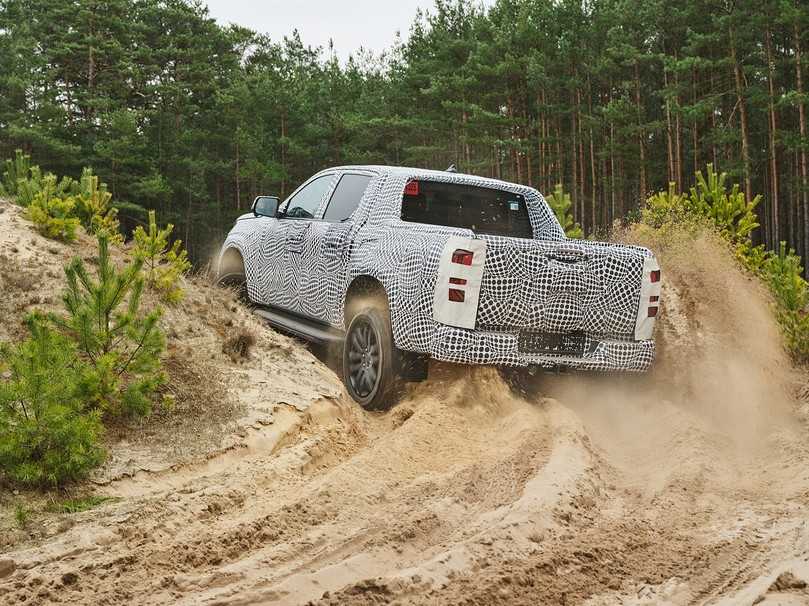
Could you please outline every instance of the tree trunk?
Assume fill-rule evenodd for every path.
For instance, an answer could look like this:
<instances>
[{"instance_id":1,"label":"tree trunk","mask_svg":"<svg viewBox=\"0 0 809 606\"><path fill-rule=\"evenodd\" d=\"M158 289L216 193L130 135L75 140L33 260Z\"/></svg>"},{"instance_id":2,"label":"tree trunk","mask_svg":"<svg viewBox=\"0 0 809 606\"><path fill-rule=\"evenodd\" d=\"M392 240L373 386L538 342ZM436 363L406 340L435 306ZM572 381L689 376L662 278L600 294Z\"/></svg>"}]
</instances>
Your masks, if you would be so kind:
<instances>
[{"instance_id":1,"label":"tree trunk","mask_svg":"<svg viewBox=\"0 0 809 606\"><path fill-rule=\"evenodd\" d=\"M581 95L580 90L577 86L576 93L576 107L578 130L578 140L579 144L578 151L579 160L580 196L580 220L583 228L586 228L586 193L585 189L586 181L586 177L584 155L584 145L582 129L581 108Z\"/></svg>"},{"instance_id":2,"label":"tree trunk","mask_svg":"<svg viewBox=\"0 0 809 606\"><path fill-rule=\"evenodd\" d=\"M471 159L470 147L468 141L468 130L467 126L468 120L468 113L465 108L462 115L463 127L463 141L464 161L466 170L470 171Z\"/></svg>"},{"instance_id":3,"label":"tree trunk","mask_svg":"<svg viewBox=\"0 0 809 606\"><path fill-rule=\"evenodd\" d=\"M577 125L577 112L574 107L572 114L572 175L573 182L571 190L572 202L572 206L574 217L581 222L581 215L579 214L578 197L578 145L577 134L578 130ZM571 105L575 105L575 99L571 99Z\"/></svg>"},{"instance_id":4,"label":"tree trunk","mask_svg":"<svg viewBox=\"0 0 809 606\"><path fill-rule=\"evenodd\" d=\"M771 180L771 211L770 248L776 248L780 239L779 210L779 176L777 162L777 146L776 139L777 127L775 107L774 66L771 31L768 26L765 34L768 68L769 106L769 141Z\"/></svg>"},{"instance_id":5,"label":"tree trunk","mask_svg":"<svg viewBox=\"0 0 809 606\"><path fill-rule=\"evenodd\" d=\"M240 179L240 151L239 134L237 130L235 150L236 153L235 158L235 178L236 200L236 206L237 210L241 211Z\"/></svg>"},{"instance_id":6,"label":"tree trunk","mask_svg":"<svg viewBox=\"0 0 809 606\"><path fill-rule=\"evenodd\" d=\"M746 104L744 100L744 86L742 70L738 60L736 47L735 32L732 26L729 26L729 32L731 59L733 64L737 103L739 107L742 143L742 157L744 177L745 197L749 203L752 194L751 179L751 172L749 146L748 124Z\"/></svg>"},{"instance_id":7,"label":"tree trunk","mask_svg":"<svg viewBox=\"0 0 809 606\"><path fill-rule=\"evenodd\" d=\"M711 154L714 170L719 171L719 165L717 153L716 140L715 136L716 134L716 112L714 107L710 113L711 125ZM713 70L710 70L710 88L711 92L715 91L714 84L714 75Z\"/></svg>"},{"instance_id":8,"label":"tree trunk","mask_svg":"<svg viewBox=\"0 0 809 606\"><path fill-rule=\"evenodd\" d=\"M87 66L89 99L94 99L95 97L94 91L96 70L94 51L94 39L95 33L94 20L94 16L91 11L91 16L89 26L89 36L90 38L88 48L88 64ZM87 117L90 118L94 115L92 103L91 101L87 109Z\"/></svg>"},{"instance_id":9,"label":"tree trunk","mask_svg":"<svg viewBox=\"0 0 809 606\"><path fill-rule=\"evenodd\" d=\"M671 116L670 101L668 93L668 70L664 67L663 71L664 83L664 87L666 91L665 105L666 123L667 155L668 182L674 182L675 166L673 143L672 121Z\"/></svg>"},{"instance_id":10,"label":"tree trunk","mask_svg":"<svg viewBox=\"0 0 809 606\"><path fill-rule=\"evenodd\" d=\"M645 201L646 195L645 148L645 134L642 121L643 114L642 111L639 61L635 59L635 96L638 125L639 159L639 205Z\"/></svg>"},{"instance_id":11,"label":"tree trunk","mask_svg":"<svg viewBox=\"0 0 809 606\"><path fill-rule=\"evenodd\" d=\"M592 123L592 118L593 114L592 107L592 91L590 79L588 75L588 112L591 117L588 131L589 133L589 146L591 170L591 232L596 231L597 220L596 216L597 194L596 168L594 148L594 141Z\"/></svg>"},{"instance_id":12,"label":"tree trunk","mask_svg":"<svg viewBox=\"0 0 809 606\"><path fill-rule=\"evenodd\" d=\"M610 131L610 214L609 220L610 224L615 220L616 192L616 181L615 146L615 131L614 122L611 118L609 125ZM613 84L611 78L610 83L610 95L609 99L610 105L613 101Z\"/></svg>"},{"instance_id":13,"label":"tree trunk","mask_svg":"<svg viewBox=\"0 0 809 606\"><path fill-rule=\"evenodd\" d=\"M674 98L676 110L675 115L675 180L678 191L682 191L683 184L682 179L683 168L682 167L682 125L679 101L679 75L675 71L675 96ZM674 58L677 59L676 53Z\"/></svg>"},{"instance_id":14,"label":"tree trunk","mask_svg":"<svg viewBox=\"0 0 809 606\"><path fill-rule=\"evenodd\" d=\"M796 81L798 96L799 130L800 134L800 185L800 211L799 216L803 221L802 225L803 229L800 236L804 247L809 240L809 222L807 218L809 214L809 192L807 188L809 184L807 165L806 142L806 126L805 105L803 100L802 52L799 28L796 21L793 25L793 36L795 48L796 66Z\"/></svg>"},{"instance_id":15,"label":"tree trunk","mask_svg":"<svg viewBox=\"0 0 809 606\"><path fill-rule=\"evenodd\" d=\"M700 170L699 151L699 123L697 118L695 117L692 131L693 137L693 153L694 175ZM696 69L692 67L692 103L696 105L697 98Z\"/></svg>"}]
</instances>

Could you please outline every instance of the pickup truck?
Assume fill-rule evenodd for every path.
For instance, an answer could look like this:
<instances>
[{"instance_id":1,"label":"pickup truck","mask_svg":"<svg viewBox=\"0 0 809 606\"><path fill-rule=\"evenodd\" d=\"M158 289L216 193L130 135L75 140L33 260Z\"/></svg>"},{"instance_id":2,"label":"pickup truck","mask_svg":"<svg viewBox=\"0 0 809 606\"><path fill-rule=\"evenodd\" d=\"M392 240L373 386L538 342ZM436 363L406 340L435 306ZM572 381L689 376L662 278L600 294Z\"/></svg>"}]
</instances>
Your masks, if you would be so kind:
<instances>
[{"instance_id":1,"label":"pickup truck","mask_svg":"<svg viewBox=\"0 0 809 606\"><path fill-rule=\"evenodd\" d=\"M258 313L279 329L316 342L337 344L341 348L343 379L349 395L368 410L390 407L401 381L426 379L428 358L464 364L603 371L645 371L652 365L655 352L653 331L660 304L661 270L651 251L640 247L568 238L540 192L526 186L459 173L386 166L346 166L324 170L312 176L282 202L274 196L257 196L250 213L239 217L222 246L218 264L219 282L240 287Z\"/></svg>"}]
</instances>

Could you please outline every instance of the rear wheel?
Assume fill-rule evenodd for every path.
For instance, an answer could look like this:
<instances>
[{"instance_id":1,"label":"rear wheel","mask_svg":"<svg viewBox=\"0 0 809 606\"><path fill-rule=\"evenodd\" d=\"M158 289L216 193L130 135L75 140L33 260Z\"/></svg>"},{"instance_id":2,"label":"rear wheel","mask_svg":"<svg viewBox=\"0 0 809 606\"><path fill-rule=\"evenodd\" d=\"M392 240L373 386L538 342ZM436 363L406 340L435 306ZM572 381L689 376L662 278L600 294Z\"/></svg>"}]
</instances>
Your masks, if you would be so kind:
<instances>
[{"instance_id":1,"label":"rear wheel","mask_svg":"<svg viewBox=\"0 0 809 606\"><path fill-rule=\"evenodd\" d=\"M397 351L393 342L389 314L386 307L381 305L364 305L355 313L349 325L344 342L343 351L343 379L350 396L364 408L370 410L380 410L389 408L394 402L399 379L396 370Z\"/></svg>"}]
</instances>

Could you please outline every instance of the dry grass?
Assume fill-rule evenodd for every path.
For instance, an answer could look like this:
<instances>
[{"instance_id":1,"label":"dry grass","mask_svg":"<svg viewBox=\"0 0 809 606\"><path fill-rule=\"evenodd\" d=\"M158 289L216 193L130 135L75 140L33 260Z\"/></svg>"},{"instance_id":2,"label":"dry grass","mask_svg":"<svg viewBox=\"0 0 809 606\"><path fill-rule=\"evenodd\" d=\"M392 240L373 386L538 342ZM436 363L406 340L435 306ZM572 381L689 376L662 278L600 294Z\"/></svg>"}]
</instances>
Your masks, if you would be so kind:
<instances>
[{"instance_id":1,"label":"dry grass","mask_svg":"<svg viewBox=\"0 0 809 606\"><path fill-rule=\"evenodd\" d=\"M222 347L222 352L230 357L234 363L240 363L250 358L250 353L257 341L255 333L246 328L242 327L237 330L237 332L225 340Z\"/></svg>"}]
</instances>

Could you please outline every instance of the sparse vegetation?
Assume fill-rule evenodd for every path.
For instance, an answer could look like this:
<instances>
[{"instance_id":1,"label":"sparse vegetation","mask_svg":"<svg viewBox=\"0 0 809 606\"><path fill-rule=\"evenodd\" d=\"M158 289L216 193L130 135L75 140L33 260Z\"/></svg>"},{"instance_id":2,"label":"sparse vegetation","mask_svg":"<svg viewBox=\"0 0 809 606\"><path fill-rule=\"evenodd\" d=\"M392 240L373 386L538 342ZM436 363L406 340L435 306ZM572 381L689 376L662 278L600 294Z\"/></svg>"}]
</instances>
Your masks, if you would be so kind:
<instances>
[{"instance_id":1,"label":"sparse vegetation","mask_svg":"<svg viewBox=\"0 0 809 606\"><path fill-rule=\"evenodd\" d=\"M153 212L149 234L141 230L133 261L119 270L112 261L109 246L123 241L110 191L89 168L85 168L79 181L41 173L38 167L31 165L29 156L19 151L5 164L0 195L12 196L25 210L39 232L51 238L73 242L80 226L98 238L97 270L92 273L78 256L65 267L67 286L63 298L67 314L29 317L29 337L16 345L3 344L0 350L0 433L9 438L0 442L0 469L7 479L25 486L60 485L83 477L103 460L104 452L100 445L104 418L149 415L157 390L166 380L161 359L166 340L159 326L160 309L141 310L142 295L146 284L160 292L163 299L174 303L183 296L177 280L191 266L179 240L168 246L172 225L158 230ZM174 397L165 394L162 401L170 403Z\"/></svg>"},{"instance_id":2,"label":"sparse vegetation","mask_svg":"<svg viewBox=\"0 0 809 606\"><path fill-rule=\"evenodd\" d=\"M134 251L135 257L143 263L146 283L151 288L158 292L163 300L172 304L179 302L183 297L184 293L179 284L180 279L191 267L181 241L176 239L169 245L170 238L174 226L170 223L163 229L158 228L154 211L149 211L149 225L148 232L138 225L134 233L135 246Z\"/></svg>"},{"instance_id":3,"label":"sparse vegetation","mask_svg":"<svg viewBox=\"0 0 809 606\"><path fill-rule=\"evenodd\" d=\"M250 358L250 351L256 342L256 337L254 333L247 329L243 328L238 330L235 334L224 341L222 352L229 356L234 363Z\"/></svg>"},{"instance_id":4,"label":"sparse vegetation","mask_svg":"<svg viewBox=\"0 0 809 606\"><path fill-rule=\"evenodd\" d=\"M113 243L121 243L124 237L120 234L116 208L111 205L112 195L89 167L84 168L79 181L64 176L60 179L51 173L43 174L39 167L30 163L30 156L16 149L15 158L7 160L0 185L0 195L11 197L18 204L28 208L28 216L45 237L67 241L75 240L77 227L81 224L89 234L105 234Z\"/></svg>"},{"instance_id":5,"label":"sparse vegetation","mask_svg":"<svg viewBox=\"0 0 809 606\"><path fill-rule=\"evenodd\" d=\"M27 528L30 518L30 512L24 505L17 503L14 508L14 517L15 523L19 529L23 530Z\"/></svg>"},{"instance_id":6,"label":"sparse vegetation","mask_svg":"<svg viewBox=\"0 0 809 606\"><path fill-rule=\"evenodd\" d=\"M726 173L716 173L712 165L708 163L705 176L701 171L696 174L696 184L688 194L677 192L674 183L669 184L668 190L651 196L642 211L642 222L656 228L664 228L670 224L706 226L717 231L733 249L738 260L768 286L774 298L776 316L783 332L787 349L799 360L809 360L809 290L803 277L803 268L799 257L782 242L777 252L765 250L763 245L754 246L750 235L759 226L755 210L762 197L756 196L749 201L736 183L728 190Z\"/></svg>"},{"instance_id":7,"label":"sparse vegetation","mask_svg":"<svg viewBox=\"0 0 809 606\"><path fill-rule=\"evenodd\" d=\"M55 485L83 477L103 459L103 451L98 443L102 432L99 412L86 410L85 399L87 386L84 381L86 369L77 356L75 345L68 339L49 328L43 317L31 316L27 322L31 337L15 346L3 345L0 350L0 375L9 377L0 381L0 447L0 466L8 478L25 485Z\"/></svg>"},{"instance_id":8,"label":"sparse vegetation","mask_svg":"<svg viewBox=\"0 0 809 606\"><path fill-rule=\"evenodd\" d=\"M71 514L78 513L92 509L115 499L112 497L101 495L89 495L87 496L75 497L53 502L49 504L46 508L49 512Z\"/></svg>"}]
</instances>

